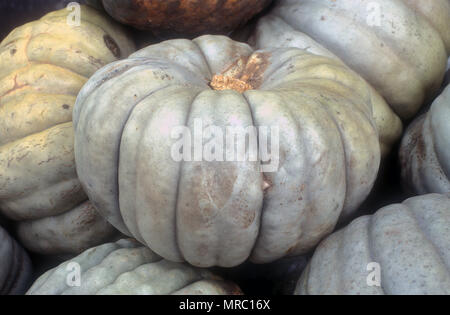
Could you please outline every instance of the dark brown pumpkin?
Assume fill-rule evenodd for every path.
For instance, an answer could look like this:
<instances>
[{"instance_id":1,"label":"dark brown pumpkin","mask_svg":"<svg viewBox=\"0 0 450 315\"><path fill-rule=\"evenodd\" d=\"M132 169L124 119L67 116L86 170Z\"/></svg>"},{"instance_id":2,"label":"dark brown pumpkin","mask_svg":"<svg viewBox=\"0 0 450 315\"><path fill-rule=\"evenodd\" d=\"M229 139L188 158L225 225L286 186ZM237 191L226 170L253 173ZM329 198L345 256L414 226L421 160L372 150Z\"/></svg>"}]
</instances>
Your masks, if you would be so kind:
<instances>
[{"instance_id":1,"label":"dark brown pumpkin","mask_svg":"<svg viewBox=\"0 0 450 315\"><path fill-rule=\"evenodd\" d=\"M107 0L103 0L102 2L105 9L112 17L121 22L142 30L151 30L156 36L191 36L193 37L204 34L227 34L244 24L268 5L273 0L157 0L125 0L121 1Z\"/></svg>"}]
</instances>

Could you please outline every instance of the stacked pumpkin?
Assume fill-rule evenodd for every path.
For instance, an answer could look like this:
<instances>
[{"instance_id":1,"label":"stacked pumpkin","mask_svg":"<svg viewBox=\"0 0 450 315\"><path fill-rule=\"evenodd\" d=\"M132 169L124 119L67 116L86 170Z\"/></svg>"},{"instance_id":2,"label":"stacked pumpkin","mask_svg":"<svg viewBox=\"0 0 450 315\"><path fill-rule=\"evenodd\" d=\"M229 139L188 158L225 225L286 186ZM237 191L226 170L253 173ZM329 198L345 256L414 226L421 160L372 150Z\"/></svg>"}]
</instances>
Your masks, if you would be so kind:
<instances>
[{"instance_id":1,"label":"stacked pumpkin","mask_svg":"<svg viewBox=\"0 0 450 315\"><path fill-rule=\"evenodd\" d=\"M34 22L29 23L17 28L0 43L0 211L7 217L18 222L18 239L30 250L45 254L61 254L78 253L92 246L97 245L114 237L116 230L102 218L88 201L76 174L73 143L72 109L78 92L87 80L96 70L110 62L129 55L133 50L133 44L121 27L95 10L88 7L82 7L80 26L68 23L70 11L66 10L55 11Z\"/></svg>"},{"instance_id":2,"label":"stacked pumpkin","mask_svg":"<svg viewBox=\"0 0 450 315\"><path fill-rule=\"evenodd\" d=\"M42 275L29 290L27 294L240 294L240 288L201 268L212 267L235 267L245 262L266 263L316 251L297 284L296 294L450 293L449 262L450 169L449 136L449 89L445 90L427 113L408 128L401 151L404 183L416 193L437 192L441 194L419 196L358 219L330 236L337 225L354 218L375 183L382 158L388 155L402 134L402 124L415 116L423 104L435 96L442 83L450 50L450 5L449 1L379 0L371 1L281 0L274 3L272 10L258 21L249 45L221 35L194 36L201 34L229 34L266 7L271 1L132 0L118 1L101 0L93 4L101 11L81 6L81 25L68 24L68 10L56 11L14 30L0 45L0 211L17 222L17 239L31 251L48 254L81 254ZM123 23L149 31L158 38L187 37L164 41L135 52L130 35L101 10ZM80 266L81 286L70 286L66 280L71 266ZM381 267L381 275L368 283L368 265ZM239 156L239 133L244 134L243 158ZM137 240L125 239L111 243L118 236L116 230ZM237 139L224 137L231 126L237 133ZM253 135L258 141L250 145Z\"/></svg>"},{"instance_id":3,"label":"stacked pumpkin","mask_svg":"<svg viewBox=\"0 0 450 315\"><path fill-rule=\"evenodd\" d=\"M410 191L417 194L436 193L450 193L450 86L448 86L432 105L430 111L426 114L416 119L407 130L402 142L400 153L403 181L406 188Z\"/></svg>"},{"instance_id":4,"label":"stacked pumpkin","mask_svg":"<svg viewBox=\"0 0 450 315\"><path fill-rule=\"evenodd\" d=\"M310 50L320 54L334 54L366 79L386 100L395 112L403 119L410 119L416 114L426 99L430 99L439 88L441 84L450 50L450 3L446 0L427 1L415 0L377 0L373 1L353 0L330 1L326 0L280 0L270 14L259 21L252 40L257 48L270 47L297 47Z\"/></svg>"},{"instance_id":5,"label":"stacked pumpkin","mask_svg":"<svg viewBox=\"0 0 450 315\"><path fill-rule=\"evenodd\" d=\"M103 8L115 19L120 22L134 27L141 30L146 30L159 37L172 37L181 36L194 37L205 34L228 34L242 26L256 14L260 12L269 5L272 0L226 0L222 1L212 0L126 0L119 1L111 0L87 0L88 3L98 8Z\"/></svg>"},{"instance_id":6,"label":"stacked pumpkin","mask_svg":"<svg viewBox=\"0 0 450 315\"><path fill-rule=\"evenodd\" d=\"M395 204L382 209L372 216L359 217L348 226L325 239L317 248L312 259L297 284L295 294L441 294L450 295L450 253L449 249L450 239L450 195L431 194L409 199L401 204Z\"/></svg>"},{"instance_id":7,"label":"stacked pumpkin","mask_svg":"<svg viewBox=\"0 0 450 315\"><path fill-rule=\"evenodd\" d=\"M120 294L159 295L163 294L184 295L238 295L242 293L237 285L225 281L206 270L197 269L184 264L175 263L164 260L147 248L143 247L133 240L124 239L114 243L108 243L88 250L76 257L47 272L38 279L28 291L27 295L73 295L77 294L86 295L116 295ZM76 266L80 272L80 285L72 285L66 281L74 270L72 266Z\"/></svg>"},{"instance_id":8,"label":"stacked pumpkin","mask_svg":"<svg viewBox=\"0 0 450 315\"><path fill-rule=\"evenodd\" d=\"M98 71L80 90L74 110L75 153L78 175L89 198L109 222L125 234L134 237L166 259L187 262L200 267L222 266L229 267L237 266L249 258L255 262L266 263L288 255L298 255L311 249L327 234L332 231L339 218L351 215L370 192L380 164L380 151L376 127L373 117L373 107L386 105L361 78L337 60L311 54L299 49L268 49L255 51L249 46L222 36L204 36L191 40L173 40L150 46L131 55L128 59L110 64ZM194 134L195 121L202 121L205 127L213 125L226 132L227 125L241 128L256 127L279 128L279 139L268 146L275 169L263 171L266 163L258 153L255 161L227 160L224 155L208 161L175 160L172 153L180 139L173 138L172 131L179 126L185 126ZM201 136L201 143L207 143L212 135ZM187 154L194 153L191 147L180 148ZM246 154L254 154L246 147Z\"/></svg>"}]
</instances>

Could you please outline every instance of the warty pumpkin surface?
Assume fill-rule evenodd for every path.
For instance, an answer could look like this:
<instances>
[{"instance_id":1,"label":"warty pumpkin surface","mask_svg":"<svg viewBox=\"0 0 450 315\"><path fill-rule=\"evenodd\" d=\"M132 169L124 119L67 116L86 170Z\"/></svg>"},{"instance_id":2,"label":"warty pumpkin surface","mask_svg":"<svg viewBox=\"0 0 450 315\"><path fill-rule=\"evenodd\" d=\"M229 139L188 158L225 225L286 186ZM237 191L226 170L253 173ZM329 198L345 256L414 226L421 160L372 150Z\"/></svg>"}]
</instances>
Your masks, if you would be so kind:
<instances>
[{"instance_id":1,"label":"warty pumpkin surface","mask_svg":"<svg viewBox=\"0 0 450 315\"><path fill-rule=\"evenodd\" d=\"M450 193L450 84L433 103L428 113L419 117L409 126L403 139L400 150L400 158L402 170L402 178L404 186L408 191L419 194L434 193Z\"/></svg>"},{"instance_id":2,"label":"warty pumpkin surface","mask_svg":"<svg viewBox=\"0 0 450 315\"><path fill-rule=\"evenodd\" d=\"M271 1L271 0L195 0L124 0L120 1L108 0L100 0L105 10L114 18L120 22L142 30L149 30L158 36L189 36L193 37L205 34L228 34L237 28L243 25L255 15L264 9Z\"/></svg>"},{"instance_id":3,"label":"warty pumpkin surface","mask_svg":"<svg viewBox=\"0 0 450 315\"><path fill-rule=\"evenodd\" d=\"M27 254L19 244L0 226L0 295L15 294L23 294L26 290L31 280L32 272L31 262Z\"/></svg>"},{"instance_id":4,"label":"warty pumpkin surface","mask_svg":"<svg viewBox=\"0 0 450 315\"><path fill-rule=\"evenodd\" d=\"M311 42L316 42L340 58L349 66L366 79L387 101L395 112L403 119L410 119L417 113L425 100L432 98L442 82L445 70L445 64L450 52L450 4L448 0L425 1L415 0L378 0L374 1L352 0L331 1L327 0L280 0L270 14L260 20L256 29L254 40L257 48L291 46L303 48L310 46Z\"/></svg>"},{"instance_id":5,"label":"warty pumpkin surface","mask_svg":"<svg viewBox=\"0 0 450 315\"><path fill-rule=\"evenodd\" d=\"M161 258L149 249L130 239L123 239L115 243L104 244L87 250L78 256L43 274L32 286L26 295L159 295L238 295L242 293L237 285L226 281L206 270L195 268L185 264L170 262ZM80 267L80 286L70 287L67 283L67 279L74 270L74 263Z\"/></svg>"},{"instance_id":6,"label":"warty pumpkin surface","mask_svg":"<svg viewBox=\"0 0 450 315\"><path fill-rule=\"evenodd\" d=\"M72 120L72 109L79 91L90 75L103 65L129 55L133 50L133 44L119 25L92 8L82 6L80 26L72 26L67 22L70 11L65 9L47 14L41 19L18 27L5 38L0 45L0 211L9 218L19 222L19 233L25 246L42 253L58 253L64 248L72 252L78 252L80 248L76 243L85 245L86 239L90 239L88 247L104 242L115 231L98 214L92 206L85 203L87 196L83 191L76 174L73 145L74 139ZM83 233L74 233L71 241L63 234L66 229L69 234L74 230ZM64 221L65 229L54 225Z\"/></svg>"},{"instance_id":7,"label":"warty pumpkin surface","mask_svg":"<svg viewBox=\"0 0 450 315\"><path fill-rule=\"evenodd\" d=\"M185 261L197 266L236 266L250 257L254 262L269 262L287 255L295 255L309 250L325 235L332 231L339 217L352 215L371 190L380 162L380 150L377 132L372 113L372 92L363 80L339 61L315 55L293 48L254 51L247 44L236 42L224 36L203 36L193 40L173 40L150 46L135 53L126 60L113 63L99 70L85 85L78 96L74 111L75 153L78 175L90 199L107 220L124 233L134 237L168 260ZM171 154L177 139L172 138L173 129L182 125L192 131L196 120L202 121L204 126L215 125L223 129L229 126L279 128L279 151L273 157L280 165L274 172L261 172L261 159L240 161L176 161Z\"/></svg>"},{"instance_id":8,"label":"warty pumpkin surface","mask_svg":"<svg viewBox=\"0 0 450 315\"><path fill-rule=\"evenodd\" d=\"M430 294L450 294L450 195L430 194L409 199L401 204L394 204L381 209L373 215L358 218L345 228L327 237L317 248L308 266L297 283L296 294L309 294L316 295L331 294L335 295L366 294L372 295L385 294L413 294L417 295ZM379 263L381 276L379 285L369 285L366 279L378 280L370 275L373 268L368 265L371 263Z\"/></svg>"}]
</instances>

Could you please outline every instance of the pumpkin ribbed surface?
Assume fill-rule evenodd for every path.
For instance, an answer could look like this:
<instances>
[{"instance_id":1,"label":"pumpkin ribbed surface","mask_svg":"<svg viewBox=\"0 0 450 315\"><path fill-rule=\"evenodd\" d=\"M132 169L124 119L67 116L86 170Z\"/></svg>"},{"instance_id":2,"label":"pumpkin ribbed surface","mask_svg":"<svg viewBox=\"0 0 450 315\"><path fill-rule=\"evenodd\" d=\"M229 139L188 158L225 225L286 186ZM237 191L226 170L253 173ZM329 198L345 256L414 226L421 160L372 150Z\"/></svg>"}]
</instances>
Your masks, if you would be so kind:
<instances>
[{"instance_id":1,"label":"pumpkin ribbed surface","mask_svg":"<svg viewBox=\"0 0 450 315\"><path fill-rule=\"evenodd\" d=\"M448 195L431 194L412 198L402 203L385 207L371 216L360 217L345 228L326 238L317 248L308 266L303 273L297 285L296 294L401 294L450 294L450 199ZM371 265L376 262L379 266L378 275L370 273L375 269Z\"/></svg>"},{"instance_id":2,"label":"pumpkin ribbed surface","mask_svg":"<svg viewBox=\"0 0 450 315\"><path fill-rule=\"evenodd\" d=\"M445 70L445 64L450 52L450 3L446 0L427 1L415 0L377 0L373 1L353 0L330 1L326 0L279 0L270 14L259 21L253 40L258 48L273 47L313 47L319 45L337 56L362 76L383 96L394 111L403 119L410 119L418 112L424 101L431 98L441 85Z\"/></svg>"},{"instance_id":3,"label":"pumpkin ribbed surface","mask_svg":"<svg viewBox=\"0 0 450 315\"><path fill-rule=\"evenodd\" d=\"M242 294L238 286L232 283L225 281L208 271L191 267L185 264L175 263L164 260L150 250L132 240L123 239L115 243L108 243L88 250L78 256L43 274L33 285L26 294L31 295L96 295L166 295L170 294L179 295L221 295ZM68 281L74 270L79 270L79 286L69 286Z\"/></svg>"},{"instance_id":4,"label":"pumpkin ribbed surface","mask_svg":"<svg viewBox=\"0 0 450 315\"><path fill-rule=\"evenodd\" d=\"M222 36L203 36L193 40L172 40L148 47L132 55L129 59L110 64L96 73L81 90L74 109L75 153L78 174L90 199L102 214L123 233L135 237L163 257L175 261L186 261L197 266L236 266L250 257L253 261L266 262L307 251L333 229L339 217L351 215L371 190L380 162L380 150L377 131L373 120L371 87L339 61L311 54L299 49L273 49L254 51L248 45L236 42ZM279 167L273 171L261 172L262 160L228 161L175 161L171 151L177 140L171 137L173 129L182 125L192 131L197 120L207 125L244 127L279 127L279 149L273 157Z\"/></svg>"},{"instance_id":5,"label":"pumpkin ribbed surface","mask_svg":"<svg viewBox=\"0 0 450 315\"><path fill-rule=\"evenodd\" d=\"M416 119L409 127L404 136L400 150L400 158L402 170L402 177L405 188L412 192L419 194L432 193L450 193L450 187L450 86L448 86L436 100L435 100L428 113Z\"/></svg>"},{"instance_id":6,"label":"pumpkin ribbed surface","mask_svg":"<svg viewBox=\"0 0 450 315\"><path fill-rule=\"evenodd\" d=\"M122 57L128 56L133 50L133 45L119 25L103 16L98 11L82 5L80 26L72 25L68 22L69 11L65 9L47 14L41 19L18 27L5 38L0 45L0 210L8 217L19 222L19 228L23 233L25 246L43 253L57 253L64 247L71 252L79 251L78 245L73 247L63 240L60 229L50 225L59 220L46 220L50 226L43 223L42 219L57 216L75 217L70 212L83 207L84 216L88 215L93 220L78 220L76 224L84 224L84 230L95 229L99 234L90 242L103 242L115 231L96 212L92 205L84 205L87 198L76 176L73 144L74 138L72 120L72 111L78 92L89 77L99 68ZM43 244L50 239L56 243L60 235L62 246L52 248ZM81 239L90 237L80 234ZM72 225L69 229L79 229ZM68 242L76 243L75 239Z\"/></svg>"}]
</instances>

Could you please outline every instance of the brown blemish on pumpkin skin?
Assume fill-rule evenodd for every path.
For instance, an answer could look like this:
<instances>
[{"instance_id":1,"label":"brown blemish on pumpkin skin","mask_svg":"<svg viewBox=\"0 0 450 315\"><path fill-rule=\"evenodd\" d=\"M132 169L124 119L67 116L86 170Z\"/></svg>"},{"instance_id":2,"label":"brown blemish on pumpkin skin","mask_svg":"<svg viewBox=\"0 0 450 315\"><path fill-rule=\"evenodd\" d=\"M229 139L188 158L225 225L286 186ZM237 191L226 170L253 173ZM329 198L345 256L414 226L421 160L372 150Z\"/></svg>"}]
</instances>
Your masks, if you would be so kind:
<instances>
[{"instance_id":1,"label":"brown blemish on pumpkin skin","mask_svg":"<svg viewBox=\"0 0 450 315\"><path fill-rule=\"evenodd\" d=\"M100 67L104 66L104 63L99 59L95 58L91 56L88 57L90 63L95 66Z\"/></svg>"},{"instance_id":2,"label":"brown blemish on pumpkin skin","mask_svg":"<svg viewBox=\"0 0 450 315\"><path fill-rule=\"evenodd\" d=\"M51 157L46 160L41 161L36 165L41 165L47 163L48 163L55 160L57 158L53 157Z\"/></svg>"},{"instance_id":3,"label":"brown blemish on pumpkin skin","mask_svg":"<svg viewBox=\"0 0 450 315\"><path fill-rule=\"evenodd\" d=\"M116 58L120 59L121 55L121 52L119 47L112 37L108 35L105 35L103 36L104 42L107 47L112 53Z\"/></svg>"},{"instance_id":4,"label":"brown blemish on pumpkin skin","mask_svg":"<svg viewBox=\"0 0 450 315\"><path fill-rule=\"evenodd\" d=\"M242 57L233 63L220 74L214 75L210 84L211 88L215 90L234 90L242 93L248 90L256 89L260 87L263 81L264 74L267 68L270 64L271 53L260 53L258 52L249 57Z\"/></svg>"},{"instance_id":5,"label":"brown blemish on pumpkin skin","mask_svg":"<svg viewBox=\"0 0 450 315\"><path fill-rule=\"evenodd\" d=\"M190 227L189 230L196 230L210 225L214 220L215 216L219 214L218 210L223 208L233 194L233 188L237 178L237 171L234 167L229 166L226 171L220 172L216 171L215 166L211 165L202 166L198 165L194 172L198 174L190 180L191 187L188 188L185 201L189 204L193 204L197 206L181 206L180 208L185 224Z\"/></svg>"},{"instance_id":6,"label":"brown blemish on pumpkin skin","mask_svg":"<svg viewBox=\"0 0 450 315\"><path fill-rule=\"evenodd\" d=\"M62 200L67 199L71 200L72 199L74 195L79 195L77 194L83 193L83 191L80 185L73 185L72 187L60 193L60 196ZM89 206L93 207L92 205Z\"/></svg>"},{"instance_id":7,"label":"brown blemish on pumpkin skin","mask_svg":"<svg viewBox=\"0 0 450 315\"><path fill-rule=\"evenodd\" d=\"M418 156L418 161L421 162L425 161L426 159L427 154L426 149L426 145L422 135L418 133L416 141L416 145Z\"/></svg>"},{"instance_id":8,"label":"brown blemish on pumpkin skin","mask_svg":"<svg viewBox=\"0 0 450 315\"><path fill-rule=\"evenodd\" d=\"M113 17L121 22L142 30L149 30L159 37L171 36L179 37L179 35L194 37L204 34L229 34L230 32L243 25L255 15L264 9L272 0L156 0L124 0L120 1L112 0L102 0L103 4L106 11Z\"/></svg>"},{"instance_id":9,"label":"brown blemish on pumpkin skin","mask_svg":"<svg viewBox=\"0 0 450 315\"><path fill-rule=\"evenodd\" d=\"M77 220L79 226L89 226L93 224L96 220L97 218L95 209L90 203L86 205Z\"/></svg>"},{"instance_id":10,"label":"brown blemish on pumpkin skin","mask_svg":"<svg viewBox=\"0 0 450 315\"><path fill-rule=\"evenodd\" d=\"M421 167L426 158L426 149L424 140L422 136L423 126L426 117L427 116L423 115L415 122L408 128L410 128L406 133L410 132L409 139L408 143L404 144L400 152L399 160L402 171L402 176L408 178L403 182L408 183L412 183L412 180L409 178L412 171L411 168L412 166L410 162L412 152L416 148L417 156L417 167ZM414 187L410 184L405 184L405 189L408 191L413 192L415 191Z\"/></svg>"},{"instance_id":11,"label":"brown blemish on pumpkin skin","mask_svg":"<svg viewBox=\"0 0 450 315\"><path fill-rule=\"evenodd\" d=\"M2 98L24 87L29 86L29 84L19 84L17 81L17 75L15 75L14 80L13 78L14 84L13 88L12 88L6 92L2 95L0 97L0 102Z\"/></svg>"},{"instance_id":12,"label":"brown blemish on pumpkin skin","mask_svg":"<svg viewBox=\"0 0 450 315\"><path fill-rule=\"evenodd\" d=\"M256 216L256 213L254 212L243 212L239 217L239 222L242 222L242 227L243 229L247 229L254 221Z\"/></svg>"}]
</instances>

